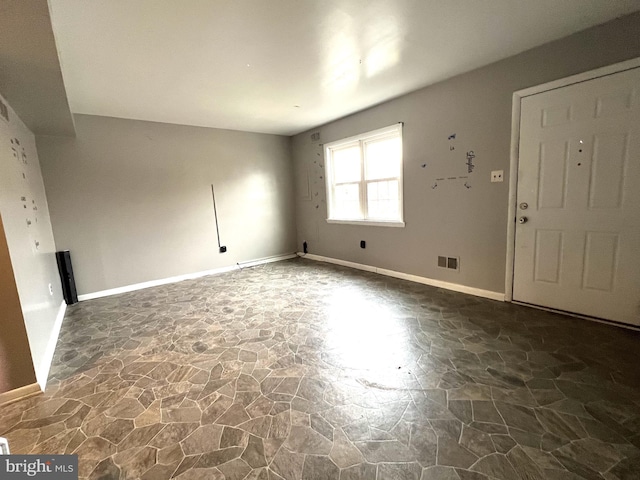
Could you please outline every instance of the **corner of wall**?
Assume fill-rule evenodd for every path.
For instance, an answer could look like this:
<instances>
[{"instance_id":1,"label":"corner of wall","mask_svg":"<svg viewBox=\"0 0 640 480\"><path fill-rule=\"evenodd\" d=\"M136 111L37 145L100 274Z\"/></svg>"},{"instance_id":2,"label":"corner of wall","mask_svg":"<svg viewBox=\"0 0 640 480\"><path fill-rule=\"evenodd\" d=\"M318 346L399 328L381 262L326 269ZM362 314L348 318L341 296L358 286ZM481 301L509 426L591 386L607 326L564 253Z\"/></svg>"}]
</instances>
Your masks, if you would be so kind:
<instances>
[{"instance_id":1,"label":"corner of wall","mask_svg":"<svg viewBox=\"0 0 640 480\"><path fill-rule=\"evenodd\" d=\"M47 382L55 351L67 306L65 302L63 301L60 306L56 318L45 352L41 361L40 365L36 366L36 376L37 382L42 390L45 391Z\"/></svg>"}]
</instances>

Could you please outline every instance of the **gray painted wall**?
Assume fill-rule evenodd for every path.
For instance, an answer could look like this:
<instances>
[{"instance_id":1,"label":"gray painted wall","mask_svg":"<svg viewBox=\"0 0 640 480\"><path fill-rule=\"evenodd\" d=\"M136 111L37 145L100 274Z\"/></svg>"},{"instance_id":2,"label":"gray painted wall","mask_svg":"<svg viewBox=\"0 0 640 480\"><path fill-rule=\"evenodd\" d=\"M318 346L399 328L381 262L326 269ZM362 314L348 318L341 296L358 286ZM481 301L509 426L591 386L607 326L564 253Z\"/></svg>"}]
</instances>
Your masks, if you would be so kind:
<instances>
[{"instance_id":1,"label":"gray painted wall","mask_svg":"<svg viewBox=\"0 0 640 480\"><path fill-rule=\"evenodd\" d=\"M297 249L301 250L303 241L308 241L310 253L336 258L496 292L504 292L507 233L508 187L512 97L514 91L640 56L640 14L633 14L428 87L294 137L292 147L296 179ZM311 132L320 132L322 144L389 125L400 121L404 122L404 200L405 228L374 227L327 224L322 147L310 139ZM465 179L439 181L437 188L432 188L437 178L466 175L465 153L470 150L475 152L475 170ZM460 272L437 268L437 255L460 256ZM490 183L491 170L504 170L504 183ZM360 249L359 240L367 240L367 249ZM457 139L452 142L447 137L454 133ZM464 187L465 180L471 188Z\"/></svg>"},{"instance_id":2,"label":"gray painted wall","mask_svg":"<svg viewBox=\"0 0 640 480\"><path fill-rule=\"evenodd\" d=\"M62 303L62 295L54 252L55 248L47 201L34 136L10 107L9 112L9 123L0 117L0 206L8 248L34 365L25 368L35 368L41 385L45 382L50 360L46 354L52 355L52 351L48 349L58 311ZM10 320L4 317L10 310L0 310L1 328ZM51 283L53 294L48 291ZM8 326L2 335L9 331Z\"/></svg>"},{"instance_id":3,"label":"gray painted wall","mask_svg":"<svg viewBox=\"0 0 640 480\"><path fill-rule=\"evenodd\" d=\"M79 295L123 286L234 265L239 262L293 252L295 247L293 187L289 137L84 115L75 115L77 138L41 136L36 140L41 158L57 248L70 250ZM211 184L215 186L221 240L229 251L221 255L218 250L212 203Z\"/></svg>"}]
</instances>

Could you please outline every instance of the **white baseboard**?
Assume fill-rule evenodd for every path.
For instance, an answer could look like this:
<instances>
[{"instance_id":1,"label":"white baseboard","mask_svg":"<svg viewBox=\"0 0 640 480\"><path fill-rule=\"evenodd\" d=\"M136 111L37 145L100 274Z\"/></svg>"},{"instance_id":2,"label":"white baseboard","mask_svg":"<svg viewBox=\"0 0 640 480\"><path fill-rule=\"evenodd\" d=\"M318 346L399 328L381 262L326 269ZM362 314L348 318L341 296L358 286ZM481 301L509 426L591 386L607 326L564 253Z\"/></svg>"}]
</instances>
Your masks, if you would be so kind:
<instances>
[{"instance_id":1,"label":"white baseboard","mask_svg":"<svg viewBox=\"0 0 640 480\"><path fill-rule=\"evenodd\" d=\"M271 263L285 260L298 257L296 253L280 255L253 260L245 262L238 262L238 266L241 268L246 268L256 266L263 264Z\"/></svg>"},{"instance_id":2,"label":"white baseboard","mask_svg":"<svg viewBox=\"0 0 640 480\"><path fill-rule=\"evenodd\" d=\"M5 406L11 403L31 397L42 393L39 383L33 383L28 385L6 392L0 394L0 407Z\"/></svg>"},{"instance_id":3,"label":"white baseboard","mask_svg":"<svg viewBox=\"0 0 640 480\"><path fill-rule=\"evenodd\" d=\"M199 278L204 276L228 272L239 268L235 265L226 267L199 272L150 281L138 283L86 294L78 295L78 301L84 301L104 297L120 294L167 284L179 282L185 280Z\"/></svg>"},{"instance_id":4,"label":"white baseboard","mask_svg":"<svg viewBox=\"0 0 640 480\"><path fill-rule=\"evenodd\" d=\"M36 369L36 376L37 382L40 386L41 390L45 391L47 381L50 369L53 359L56 347L67 306L65 302L62 301L57 314L53 329L49 338L43 358L40 365Z\"/></svg>"},{"instance_id":5,"label":"white baseboard","mask_svg":"<svg viewBox=\"0 0 640 480\"><path fill-rule=\"evenodd\" d=\"M376 267L313 254L308 254L298 253L299 256L313 260L340 265L401 279L436 287L481 297L499 301L504 301L505 297L504 293L496 292L438 280Z\"/></svg>"},{"instance_id":6,"label":"white baseboard","mask_svg":"<svg viewBox=\"0 0 640 480\"><path fill-rule=\"evenodd\" d=\"M308 254L298 253L299 256L313 260L318 261L335 264L352 268L366 271L374 273L378 273L376 267L371 266L343 260L312 254Z\"/></svg>"},{"instance_id":7,"label":"white baseboard","mask_svg":"<svg viewBox=\"0 0 640 480\"><path fill-rule=\"evenodd\" d=\"M78 295L78 301L84 301L124 293L177 282L218 274L268 263L271 263L296 257L296 254L282 254L284 255L270 257L242 262L233 265L205 271L198 272L145 282L115 288L86 294Z\"/></svg>"}]
</instances>

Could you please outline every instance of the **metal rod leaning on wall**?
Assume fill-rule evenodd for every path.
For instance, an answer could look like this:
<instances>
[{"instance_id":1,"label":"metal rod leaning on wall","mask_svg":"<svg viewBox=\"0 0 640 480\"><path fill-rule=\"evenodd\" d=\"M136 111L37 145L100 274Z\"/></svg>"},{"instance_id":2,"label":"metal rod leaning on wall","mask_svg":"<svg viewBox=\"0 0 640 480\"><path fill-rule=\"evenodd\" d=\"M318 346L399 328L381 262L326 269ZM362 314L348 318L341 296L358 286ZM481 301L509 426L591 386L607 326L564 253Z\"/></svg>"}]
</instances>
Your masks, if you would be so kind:
<instances>
[{"instance_id":1,"label":"metal rod leaning on wall","mask_svg":"<svg viewBox=\"0 0 640 480\"><path fill-rule=\"evenodd\" d=\"M212 201L213 201L214 216L216 229L217 239L219 250L220 253L224 253L228 250L226 246L222 246L220 238L219 227L216 204L214 188L213 184L211 184Z\"/></svg>"}]
</instances>

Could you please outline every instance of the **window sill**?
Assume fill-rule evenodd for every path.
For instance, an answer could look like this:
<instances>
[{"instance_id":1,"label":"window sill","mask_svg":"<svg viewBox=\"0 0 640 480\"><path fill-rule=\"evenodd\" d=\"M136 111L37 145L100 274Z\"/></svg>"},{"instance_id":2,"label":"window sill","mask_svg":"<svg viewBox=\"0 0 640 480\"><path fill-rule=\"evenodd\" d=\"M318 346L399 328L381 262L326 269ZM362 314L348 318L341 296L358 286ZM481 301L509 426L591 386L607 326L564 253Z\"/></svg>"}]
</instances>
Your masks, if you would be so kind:
<instances>
[{"instance_id":1,"label":"window sill","mask_svg":"<svg viewBox=\"0 0 640 480\"><path fill-rule=\"evenodd\" d=\"M346 220L330 219L326 219L327 223L332 224L360 225L365 226L374 226L405 228L405 223L400 221L386 221L364 220Z\"/></svg>"}]
</instances>

